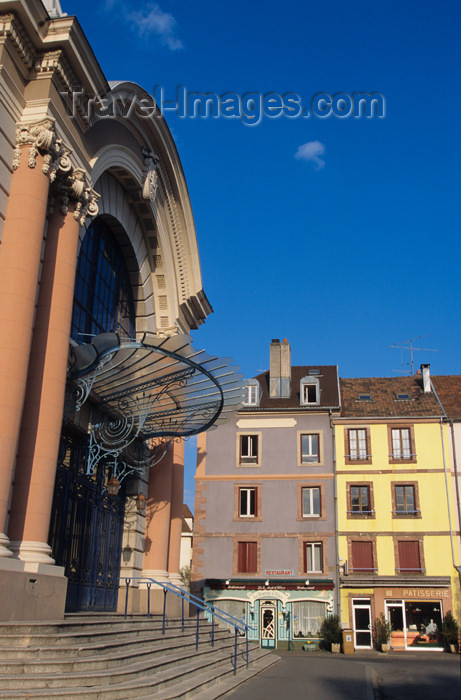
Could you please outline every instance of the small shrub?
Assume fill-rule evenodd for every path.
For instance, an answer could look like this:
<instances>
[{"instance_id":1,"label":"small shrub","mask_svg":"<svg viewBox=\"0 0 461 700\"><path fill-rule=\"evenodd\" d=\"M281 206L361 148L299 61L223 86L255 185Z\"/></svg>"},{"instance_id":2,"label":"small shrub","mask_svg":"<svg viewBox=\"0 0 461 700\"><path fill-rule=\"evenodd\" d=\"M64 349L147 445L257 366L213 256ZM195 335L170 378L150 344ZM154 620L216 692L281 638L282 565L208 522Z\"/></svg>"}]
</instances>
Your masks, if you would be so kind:
<instances>
[{"instance_id":1,"label":"small shrub","mask_svg":"<svg viewBox=\"0 0 461 700\"><path fill-rule=\"evenodd\" d=\"M442 632L445 640L447 644L456 644L458 640L459 629L459 625L457 619L453 617L451 611L448 611L443 619L442 626Z\"/></svg>"},{"instance_id":2,"label":"small shrub","mask_svg":"<svg viewBox=\"0 0 461 700\"><path fill-rule=\"evenodd\" d=\"M375 639L376 643L380 646L384 644L388 644L391 637L391 632L392 630L391 623L386 620L384 614L381 612L378 618L375 619L374 626Z\"/></svg>"},{"instance_id":3,"label":"small shrub","mask_svg":"<svg viewBox=\"0 0 461 700\"><path fill-rule=\"evenodd\" d=\"M191 584L191 567L189 566L183 566L179 571L179 575L184 589L190 592Z\"/></svg>"},{"instance_id":4,"label":"small shrub","mask_svg":"<svg viewBox=\"0 0 461 700\"><path fill-rule=\"evenodd\" d=\"M320 631L320 635L328 646L331 646L331 644L337 644L341 643L342 635L340 619L338 615L330 615L323 620Z\"/></svg>"}]
</instances>

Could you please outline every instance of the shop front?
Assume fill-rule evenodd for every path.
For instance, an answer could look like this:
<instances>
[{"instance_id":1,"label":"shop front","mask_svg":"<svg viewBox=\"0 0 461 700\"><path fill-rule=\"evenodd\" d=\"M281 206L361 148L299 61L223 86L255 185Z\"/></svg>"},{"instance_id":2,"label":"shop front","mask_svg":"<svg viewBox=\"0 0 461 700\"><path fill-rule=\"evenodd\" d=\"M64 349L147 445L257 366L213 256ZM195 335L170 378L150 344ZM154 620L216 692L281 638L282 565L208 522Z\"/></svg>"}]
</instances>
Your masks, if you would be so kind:
<instances>
[{"instance_id":1,"label":"shop front","mask_svg":"<svg viewBox=\"0 0 461 700\"><path fill-rule=\"evenodd\" d=\"M390 590L385 590L384 609L386 618L391 624L392 629L390 644L394 650L443 650L442 623L443 617L447 611L451 609L451 592L449 588L422 588L397 588Z\"/></svg>"},{"instance_id":2,"label":"shop front","mask_svg":"<svg viewBox=\"0 0 461 700\"><path fill-rule=\"evenodd\" d=\"M399 587L382 586L371 588L342 588L342 625L349 625L354 635L354 649L371 649L375 644L373 629L375 620L383 612L391 627L390 647L394 650L443 650L442 624L443 618L447 611L452 609L452 596L448 578L445 585L401 587L401 581Z\"/></svg>"},{"instance_id":3,"label":"shop front","mask_svg":"<svg viewBox=\"0 0 461 700\"><path fill-rule=\"evenodd\" d=\"M203 592L204 600L236 618L250 625L249 640L258 641L263 648L295 648L304 646L314 648L318 647L320 629L323 619L334 612L333 590L334 585L332 580L319 581L312 585L304 580L297 581L292 579L288 581L260 580L247 581L227 580L207 580Z\"/></svg>"}]
</instances>

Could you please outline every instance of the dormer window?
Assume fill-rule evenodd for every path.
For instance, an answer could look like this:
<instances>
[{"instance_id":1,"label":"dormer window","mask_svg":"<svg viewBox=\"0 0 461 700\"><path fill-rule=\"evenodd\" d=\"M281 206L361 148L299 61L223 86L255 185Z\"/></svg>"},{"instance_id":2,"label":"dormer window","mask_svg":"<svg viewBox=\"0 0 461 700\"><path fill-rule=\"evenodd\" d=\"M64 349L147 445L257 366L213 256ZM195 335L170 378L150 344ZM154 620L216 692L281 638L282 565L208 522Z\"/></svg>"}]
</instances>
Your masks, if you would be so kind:
<instances>
[{"instance_id":1,"label":"dormer window","mask_svg":"<svg viewBox=\"0 0 461 700\"><path fill-rule=\"evenodd\" d=\"M256 379L248 383L244 388L244 393L243 406L255 406L259 405L259 384Z\"/></svg>"},{"instance_id":2,"label":"dormer window","mask_svg":"<svg viewBox=\"0 0 461 700\"><path fill-rule=\"evenodd\" d=\"M311 376L301 378L300 389L300 397L302 405L319 405L320 399L319 380Z\"/></svg>"}]
</instances>

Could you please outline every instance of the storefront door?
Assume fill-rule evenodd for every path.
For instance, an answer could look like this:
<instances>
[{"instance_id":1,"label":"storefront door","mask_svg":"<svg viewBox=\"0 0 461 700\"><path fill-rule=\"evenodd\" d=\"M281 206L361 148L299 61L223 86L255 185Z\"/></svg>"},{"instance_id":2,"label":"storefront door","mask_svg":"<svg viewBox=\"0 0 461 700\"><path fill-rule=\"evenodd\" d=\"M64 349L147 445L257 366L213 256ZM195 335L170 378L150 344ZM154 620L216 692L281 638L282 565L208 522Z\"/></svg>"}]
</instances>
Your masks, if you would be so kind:
<instances>
[{"instance_id":1,"label":"storefront door","mask_svg":"<svg viewBox=\"0 0 461 700\"><path fill-rule=\"evenodd\" d=\"M276 644L276 603L265 601L261 603L260 615L261 635L261 647L266 648L275 648Z\"/></svg>"},{"instance_id":2,"label":"storefront door","mask_svg":"<svg viewBox=\"0 0 461 700\"><path fill-rule=\"evenodd\" d=\"M354 646L358 649L368 649L372 647L371 614L371 607L370 603L363 600L353 601L353 613L354 635Z\"/></svg>"}]
</instances>

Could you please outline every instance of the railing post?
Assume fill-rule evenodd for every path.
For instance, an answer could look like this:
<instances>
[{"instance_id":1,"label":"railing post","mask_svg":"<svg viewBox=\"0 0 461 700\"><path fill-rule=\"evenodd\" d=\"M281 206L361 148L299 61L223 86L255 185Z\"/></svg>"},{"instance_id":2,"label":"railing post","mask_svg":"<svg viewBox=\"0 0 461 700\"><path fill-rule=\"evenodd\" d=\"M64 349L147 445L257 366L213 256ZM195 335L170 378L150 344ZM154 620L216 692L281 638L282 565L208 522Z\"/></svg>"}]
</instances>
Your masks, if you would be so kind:
<instances>
[{"instance_id":1,"label":"railing post","mask_svg":"<svg viewBox=\"0 0 461 700\"><path fill-rule=\"evenodd\" d=\"M147 582L148 599L147 602L147 617L150 618L150 598L151 582Z\"/></svg>"},{"instance_id":2,"label":"railing post","mask_svg":"<svg viewBox=\"0 0 461 700\"><path fill-rule=\"evenodd\" d=\"M237 627L235 627L234 646L234 675L236 675L237 671L237 644L238 632Z\"/></svg>"},{"instance_id":3,"label":"railing post","mask_svg":"<svg viewBox=\"0 0 461 700\"><path fill-rule=\"evenodd\" d=\"M212 605L210 609L211 610L212 620L211 640L211 646L214 647L214 624L215 620L214 613L214 609Z\"/></svg>"},{"instance_id":4,"label":"railing post","mask_svg":"<svg viewBox=\"0 0 461 700\"><path fill-rule=\"evenodd\" d=\"M128 600L129 590L130 580L128 577L126 580L126 589L125 602L125 606L124 617L127 618Z\"/></svg>"},{"instance_id":5,"label":"railing post","mask_svg":"<svg viewBox=\"0 0 461 700\"><path fill-rule=\"evenodd\" d=\"M196 634L196 651L198 650L199 632L199 618L200 610L197 606L196 611L197 609L197 615Z\"/></svg>"},{"instance_id":6,"label":"railing post","mask_svg":"<svg viewBox=\"0 0 461 700\"><path fill-rule=\"evenodd\" d=\"M162 629L162 635L166 634L165 633L165 626L166 606L166 602L167 590L165 587L163 590L164 595L163 610Z\"/></svg>"},{"instance_id":7,"label":"railing post","mask_svg":"<svg viewBox=\"0 0 461 700\"><path fill-rule=\"evenodd\" d=\"M249 642L248 637L249 629L247 625L245 630L246 634L246 667L248 670L249 662Z\"/></svg>"},{"instance_id":8,"label":"railing post","mask_svg":"<svg viewBox=\"0 0 461 700\"><path fill-rule=\"evenodd\" d=\"M181 603L182 603L181 607L182 621L182 632L184 632L184 598L182 595L181 599Z\"/></svg>"}]
</instances>

